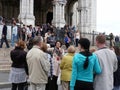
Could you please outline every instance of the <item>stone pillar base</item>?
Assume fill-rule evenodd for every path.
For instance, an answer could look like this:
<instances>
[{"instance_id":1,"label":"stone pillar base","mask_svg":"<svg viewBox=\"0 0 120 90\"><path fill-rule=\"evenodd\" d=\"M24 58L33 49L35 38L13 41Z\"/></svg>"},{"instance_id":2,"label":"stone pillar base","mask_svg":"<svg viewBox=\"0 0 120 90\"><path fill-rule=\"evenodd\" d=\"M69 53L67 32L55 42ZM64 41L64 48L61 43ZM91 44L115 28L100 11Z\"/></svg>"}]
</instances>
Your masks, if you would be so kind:
<instances>
[{"instance_id":1,"label":"stone pillar base","mask_svg":"<svg viewBox=\"0 0 120 90\"><path fill-rule=\"evenodd\" d=\"M23 16L24 15L19 15L18 17L19 21L26 25L30 25L35 26L35 17L33 15L29 15Z\"/></svg>"},{"instance_id":2,"label":"stone pillar base","mask_svg":"<svg viewBox=\"0 0 120 90\"><path fill-rule=\"evenodd\" d=\"M58 27L64 27L65 23L66 24L65 20L61 20L60 22L56 21L55 23L55 21L51 23L55 26Z\"/></svg>"}]
</instances>

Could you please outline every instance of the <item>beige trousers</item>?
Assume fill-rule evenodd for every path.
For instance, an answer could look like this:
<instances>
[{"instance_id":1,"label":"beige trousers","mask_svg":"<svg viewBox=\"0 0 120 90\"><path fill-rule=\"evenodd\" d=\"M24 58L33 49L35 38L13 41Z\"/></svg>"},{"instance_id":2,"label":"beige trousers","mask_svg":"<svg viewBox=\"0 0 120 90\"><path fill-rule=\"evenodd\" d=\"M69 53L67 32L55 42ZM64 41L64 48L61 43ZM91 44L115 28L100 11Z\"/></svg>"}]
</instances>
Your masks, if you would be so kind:
<instances>
[{"instance_id":1,"label":"beige trousers","mask_svg":"<svg viewBox=\"0 0 120 90\"><path fill-rule=\"evenodd\" d=\"M31 83L30 86L30 90L45 90L46 84L35 84Z\"/></svg>"},{"instance_id":2,"label":"beige trousers","mask_svg":"<svg viewBox=\"0 0 120 90\"><path fill-rule=\"evenodd\" d=\"M69 86L70 82L68 81L62 81L61 85L62 83L62 90L70 90L70 84Z\"/></svg>"}]
</instances>

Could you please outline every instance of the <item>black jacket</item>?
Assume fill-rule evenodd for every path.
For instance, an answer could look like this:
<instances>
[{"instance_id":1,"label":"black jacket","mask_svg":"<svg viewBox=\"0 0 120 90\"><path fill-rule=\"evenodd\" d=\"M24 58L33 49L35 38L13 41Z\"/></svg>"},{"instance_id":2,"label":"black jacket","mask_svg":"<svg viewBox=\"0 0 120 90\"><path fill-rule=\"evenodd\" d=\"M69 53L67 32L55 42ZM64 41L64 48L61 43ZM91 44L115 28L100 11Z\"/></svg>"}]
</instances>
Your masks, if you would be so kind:
<instances>
[{"instance_id":1,"label":"black jacket","mask_svg":"<svg viewBox=\"0 0 120 90\"><path fill-rule=\"evenodd\" d=\"M10 52L10 54L12 62L12 67L19 68L24 68L26 72L27 76L28 74L28 67L26 59L27 52L26 52L22 49L19 47L15 47L15 49Z\"/></svg>"},{"instance_id":2,"label":"black jacket","mask_svg":"<svg viewBox=\"0 0 120 90\"><path fill-rule=\"evenodd\" d=\"M5 25L3 26L2 35L6 36L7 34L7 26Z\"/></svg>"},{"instance_id":3,"label":"black jacket","mask_svg":"<svg viewBox=\"0 0 120 90\"><path fill-rule=\"evenodd\" d=\"M118 62L118 68L116 72L114 72L114 86L120 86L120 56L117 56Z\"/></svg>"}]
</instances>

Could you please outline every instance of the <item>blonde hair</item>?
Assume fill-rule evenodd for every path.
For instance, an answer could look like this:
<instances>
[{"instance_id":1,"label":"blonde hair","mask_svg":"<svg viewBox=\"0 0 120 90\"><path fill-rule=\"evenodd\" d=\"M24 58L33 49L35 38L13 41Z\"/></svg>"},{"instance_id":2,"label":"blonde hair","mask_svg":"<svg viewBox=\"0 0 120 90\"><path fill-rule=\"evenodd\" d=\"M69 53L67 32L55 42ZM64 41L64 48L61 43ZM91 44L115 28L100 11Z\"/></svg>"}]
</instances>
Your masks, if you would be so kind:
<instances>
[{"instance_id":1,"label":"blonde hair","mask_svg":"<svg viewBox=\"0 0 120 90\"><path fill-rule=\"evenodd\" d=\"M75 53L75 47L71 45L72 46L69 46L67 51L69 52L67 53Z\"/></svg>"}]
</instances>

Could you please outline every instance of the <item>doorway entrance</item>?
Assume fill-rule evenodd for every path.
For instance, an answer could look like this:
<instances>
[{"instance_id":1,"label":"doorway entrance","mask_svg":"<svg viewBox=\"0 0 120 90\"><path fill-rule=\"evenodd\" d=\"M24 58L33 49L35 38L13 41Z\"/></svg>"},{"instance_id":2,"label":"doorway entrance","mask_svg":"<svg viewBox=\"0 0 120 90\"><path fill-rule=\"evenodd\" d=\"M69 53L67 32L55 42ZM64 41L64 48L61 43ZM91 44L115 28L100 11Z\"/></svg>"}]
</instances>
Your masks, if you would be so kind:
<instances>
[{"instance_id":1,"label":"doorway entrance","mask_svg":"<svg viewBox=\"0 0 120 90\"><path fill-rule=\"evenodd\" d=\"M47 15L46 23L52 24L53 14L53 12L48 12Z\"/></svg>"}]
</instances>

